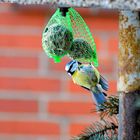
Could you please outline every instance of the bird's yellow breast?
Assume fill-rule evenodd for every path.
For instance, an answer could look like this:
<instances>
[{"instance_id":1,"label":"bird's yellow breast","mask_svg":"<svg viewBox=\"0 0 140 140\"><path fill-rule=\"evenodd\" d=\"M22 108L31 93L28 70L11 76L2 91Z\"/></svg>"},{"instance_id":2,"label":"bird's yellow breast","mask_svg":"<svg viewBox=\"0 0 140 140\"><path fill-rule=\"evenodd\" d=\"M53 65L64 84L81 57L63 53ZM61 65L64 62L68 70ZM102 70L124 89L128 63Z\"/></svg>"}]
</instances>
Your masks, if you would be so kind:
<instances>
[{"instance_id":1,"label":"bird's yellow breast","mask_svg":"<svg viewBox=\"0 0 140 140\"><path fill-rule=\"evenodd\" d=\"M75 71L73 75L72 74L73 81L75 84L86 87L86 88L90 89L91 87L90 79L89 79L88 75L84 74L83 73L79 71Z\"/></svg>"}]
</instances>

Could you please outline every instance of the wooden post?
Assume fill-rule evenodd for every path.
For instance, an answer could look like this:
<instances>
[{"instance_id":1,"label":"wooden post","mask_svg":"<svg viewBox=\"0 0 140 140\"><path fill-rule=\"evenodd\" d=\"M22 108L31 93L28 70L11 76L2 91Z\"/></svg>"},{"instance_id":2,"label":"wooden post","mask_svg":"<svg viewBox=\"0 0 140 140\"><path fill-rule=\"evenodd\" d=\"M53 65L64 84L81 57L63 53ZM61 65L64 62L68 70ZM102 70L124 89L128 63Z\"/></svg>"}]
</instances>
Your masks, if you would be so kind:
<instances>
[{"instance_id":1,"label":"wooden post","mask_svg":"<svg viewBox=\"0 0 140 140\"><path fill-rule=\"evenodd\" d=\"M119 93L120 91L119 100L120 100L119 107L119 135L118 139L121 140L139 140L140 138L140 121L139 123L140 115L140 106L136 104L140 101L140 23L139 12L135 11L129 11L131 10L125 11L125 10L120 12L119 19L119 35L120 39L119 46L119 70L118 89Z\"/></svg>"}]
</instances>

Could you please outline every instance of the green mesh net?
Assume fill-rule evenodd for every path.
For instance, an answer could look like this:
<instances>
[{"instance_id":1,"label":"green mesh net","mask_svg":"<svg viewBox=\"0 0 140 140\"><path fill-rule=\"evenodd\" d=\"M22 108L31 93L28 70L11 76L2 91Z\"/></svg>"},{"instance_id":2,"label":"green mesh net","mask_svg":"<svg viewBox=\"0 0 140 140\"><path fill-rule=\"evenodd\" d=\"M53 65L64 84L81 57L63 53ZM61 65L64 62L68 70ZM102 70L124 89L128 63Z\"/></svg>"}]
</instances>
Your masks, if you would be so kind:
<instances>
[{"instance_id":1,"label":"green mesh net","mask_svg":"<svg viewBox=\"0 0 140 140\"><path fill-rule=\"evenodd\" d=\"M44 50L49 57L54 59L55 62L61 62L61 58L64 56L68 53L68 49L70 49L73 39L72 30L71 32L70 18L68 13L66 13L66 16L62 16L60 9L58 9L51 18L48 23L43 32L42 39L42 45Z\"/></svg>"},{"instance_id":2,"label":"green mesh net","mask_svg":"<svg viewBox=\"0 0 140 140\"><path fill-rule=\"evenodd\" d=\"M79 46L79 53L77 50L70 54L76 55L74 56L76 57L75 60L77 58L78 61L83 62L90 62L90 63L94 62L94 65L97 66L98 66L98 60L96 50L96 46L94 40L90 31L88 27L83 19L77 11L72 8L70 8L69 11L69 13L71 21L73 35L75 39L79 39L79 40L74 40L74 43L73 44L77 46L79 41L79 44L82 44L80 45ZM84 50L82 47L85 47L85 48ZM81 55L77 55L79 54L81 53ZM84 46L88 46L86 47ZM79 56L79 60L78 58Z\"/></svg>"},{"instance_id":3,"label":"green mesh net","mask_svg":"<svg viewBox=\"0 0 140 140\"><path fill-rule=\"evenodd\" d=\"M71 58L81 62L87 62L94 63L95 66L98 66L98 60L96 50L96 46L94 40L90 31L83 19L77 11L72 8L68 8L68 11L66 12L66 16L63 16L61 11L59 7L57 10L51 18L48 23L43 32L42 41L43 48L46 53L49 57L54 59L55 62L61 62L61 58L66 55Z\"/></svg>"}]
</instances>

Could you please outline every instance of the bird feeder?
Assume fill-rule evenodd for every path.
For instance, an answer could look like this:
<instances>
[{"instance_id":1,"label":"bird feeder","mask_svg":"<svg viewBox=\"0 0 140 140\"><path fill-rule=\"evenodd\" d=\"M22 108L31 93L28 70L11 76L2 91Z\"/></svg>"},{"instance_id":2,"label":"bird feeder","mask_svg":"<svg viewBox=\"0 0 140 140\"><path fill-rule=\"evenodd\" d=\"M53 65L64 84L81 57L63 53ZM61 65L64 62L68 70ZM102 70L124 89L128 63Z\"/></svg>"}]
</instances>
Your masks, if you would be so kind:
<instances>
[{"instance_id":1,"label":"bird feeder","mask_svg":"<svg viewBox=\"0 0 140 140\"><path fill-rule=\"evenodd\" d=\"M94 63L94 66L98 66L98 62L96 50L96 46L94 40L90 31L88 27L81 16L80 15L74 8L63 7L59 7L61 8L58 8L49 21L44 30L42 36L42 40L43 48L46 53L49 57L54 59L55 62L60 62L62 57L64 57L66 55L71 58L74 59L78 60L80 62L87 62Z\"/></svg>"}]
</instances>

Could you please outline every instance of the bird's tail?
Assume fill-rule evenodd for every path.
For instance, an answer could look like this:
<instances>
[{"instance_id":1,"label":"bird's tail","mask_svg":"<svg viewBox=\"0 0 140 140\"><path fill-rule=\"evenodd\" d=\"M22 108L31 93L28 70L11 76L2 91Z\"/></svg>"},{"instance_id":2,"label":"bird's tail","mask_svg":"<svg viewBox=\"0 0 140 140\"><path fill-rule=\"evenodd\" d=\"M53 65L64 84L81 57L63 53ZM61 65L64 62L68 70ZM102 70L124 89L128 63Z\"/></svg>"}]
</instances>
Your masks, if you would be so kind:
<instances>
[{"instance_id":1,"label":"bird's tail","mask_svg":"<svg viewBox=\"0 0 140 140\"><path fill-rule=\"evenodd\" d=\"M104 104L107 100L106 97L104 93L99 91L95 91L97 92L92 92L93 98L95 102L97 110L98 111L103 111L105 109L103 105L103 102Z\"/></svg>"}]
</instances>

